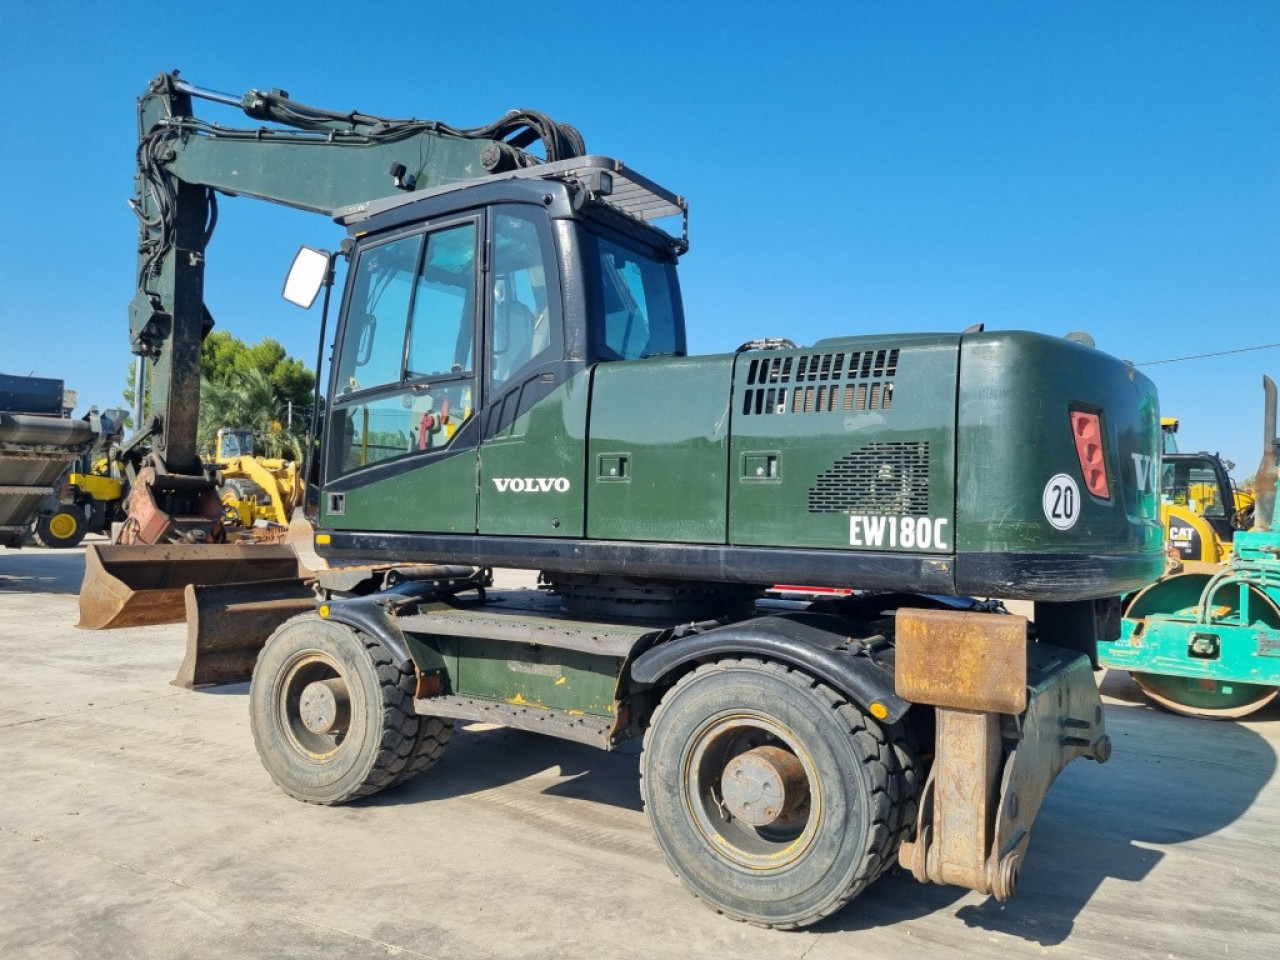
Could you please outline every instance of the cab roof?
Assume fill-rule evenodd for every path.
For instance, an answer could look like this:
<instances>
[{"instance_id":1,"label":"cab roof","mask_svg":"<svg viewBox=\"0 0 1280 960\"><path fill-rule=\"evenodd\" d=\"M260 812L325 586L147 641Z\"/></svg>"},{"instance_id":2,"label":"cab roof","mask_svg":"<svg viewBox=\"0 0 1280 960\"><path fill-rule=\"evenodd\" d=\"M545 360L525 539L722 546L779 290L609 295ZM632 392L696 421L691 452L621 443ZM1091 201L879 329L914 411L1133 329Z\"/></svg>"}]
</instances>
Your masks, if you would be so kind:
<instances>
[{"instance_id":1,"label":"cab roof","mask_svg":"<svg viewBox=\"0 0 1280 960\"><path fill-rule=\"evenodd\" d=\"M684 199L615 160L601 155L590 155L520 169L341 207L334 212L334 220L350 229L365 221L420 202L468 188L506 181L556 180L573 185L585 191L590 198L632 218L659 228L683 248L688 247L688 205ZM677 216L681 218L679 236L656 222Z\"/></svg>"}]
</instances>

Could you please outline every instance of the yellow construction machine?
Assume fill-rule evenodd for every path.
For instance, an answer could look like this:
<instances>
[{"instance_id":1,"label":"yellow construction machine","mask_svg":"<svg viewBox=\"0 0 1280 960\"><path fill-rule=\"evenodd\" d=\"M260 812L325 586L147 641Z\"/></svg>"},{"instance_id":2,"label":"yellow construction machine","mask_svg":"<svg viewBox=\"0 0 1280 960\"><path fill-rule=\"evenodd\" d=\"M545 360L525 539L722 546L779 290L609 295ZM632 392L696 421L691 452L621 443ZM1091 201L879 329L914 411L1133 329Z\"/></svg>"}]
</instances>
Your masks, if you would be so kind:
<instances>
[{"instance_id":1,"label":"yellow construction machine","mask_svg":"<svg viewBox=\"0 0 1280 960\"><path fill-rule=\"evenodd\" d=\"M222 428L217 431L215 450L205 462L216 468L224 526L250 528L266 526L287 527L294 508L302 505L305 488L297 462L278 458L266 458L255 455L253 431L246 429Z\"/></svg>"},{"instance_id":2,"label":"yellow construction machine","mask_svg":"<svg viewBox=\"0 0 1280 960\"><path fill-rule=\"evenodd\" d=\"M1254 496L1252 490L1236 488L1229 475L1230 463L1213 454L1200 453L1165 453L1161 460L1161 520L1166 532L1167 550L1171 565L1180 568L1189 563L1224 564L1230 560L1235 532L1251 528L1253 518Z\"/></svg>"}]
</instances>

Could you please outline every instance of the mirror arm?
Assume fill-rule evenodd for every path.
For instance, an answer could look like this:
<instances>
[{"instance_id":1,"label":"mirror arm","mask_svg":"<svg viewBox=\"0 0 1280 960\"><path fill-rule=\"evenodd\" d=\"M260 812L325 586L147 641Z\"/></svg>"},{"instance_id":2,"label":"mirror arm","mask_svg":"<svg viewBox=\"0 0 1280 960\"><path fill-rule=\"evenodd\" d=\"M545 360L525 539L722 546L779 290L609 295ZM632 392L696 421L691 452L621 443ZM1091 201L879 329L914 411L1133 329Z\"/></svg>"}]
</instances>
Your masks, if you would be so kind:
<instances>
[{"instance_id":1,"label":"mirror arm","mask_svg":"<svg viewBox=\"0 0 1280 960\"><path fill-rule=\"evenodd\" d=\"M331 292L335 276L334 260L331 256L323 284L324 294L322 304L322 313L318 340L317 363L316 361L312 411L309 424L307 445L302 472L303 496L302 505L305 516L307 505L307 486L310 480L311 471L316 461L317 426L320 415L321 387L321 371L325 342L325 337ZM317 486L319 478L317 474Z\"/></svg>"}]
</instances>

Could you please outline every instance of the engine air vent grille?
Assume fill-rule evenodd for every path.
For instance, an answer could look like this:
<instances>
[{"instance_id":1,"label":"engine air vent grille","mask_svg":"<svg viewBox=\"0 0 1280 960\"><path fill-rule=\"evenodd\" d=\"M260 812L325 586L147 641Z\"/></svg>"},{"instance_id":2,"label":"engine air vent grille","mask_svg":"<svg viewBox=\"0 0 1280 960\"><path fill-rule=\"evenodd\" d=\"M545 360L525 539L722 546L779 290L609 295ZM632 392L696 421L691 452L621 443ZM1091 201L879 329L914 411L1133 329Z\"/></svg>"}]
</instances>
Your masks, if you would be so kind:
<instances>
[{"instance_id":1,"label":"engine air vent grille","mask_svg":"<svg viewBox=\"0 0 1280 960\"><path fill-rule=\"evenodd\" d=\"M829 413L845 413L891 409L894 398L894 378L897 372L900 350L895 348L863 351L753 357L749 363L741 410L743 415Z\"/></svg>"},{"instance_id":2,"label":"engine air vent grille","mask_svg":"<svg viewBox=\"0 0 1280 960\"><path fill-rule=\"evenodd\" d=\"M868 515L927 516L929 503L929 445L927 441L877 442L845 455L818 476L815 485L809 489L808 508L810 513L843 513Z\"/></svg>"}]
</instances>

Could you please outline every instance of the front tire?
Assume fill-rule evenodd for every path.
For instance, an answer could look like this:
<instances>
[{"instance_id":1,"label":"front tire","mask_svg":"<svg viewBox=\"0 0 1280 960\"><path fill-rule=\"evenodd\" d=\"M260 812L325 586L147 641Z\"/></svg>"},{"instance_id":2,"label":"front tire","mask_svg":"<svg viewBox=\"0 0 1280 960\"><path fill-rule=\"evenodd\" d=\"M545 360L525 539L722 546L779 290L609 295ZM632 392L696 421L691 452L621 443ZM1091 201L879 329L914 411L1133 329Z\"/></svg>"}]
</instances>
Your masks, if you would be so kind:
<instances>
[{"instance_id":1,"label":"front tire","mask_svg":"<svg viewBox=\"0 0 1280 960\"><path fill-rule=\"evenodd\" d=\"M681 679L664 697L646 734L641 762L642 794L650 823L673 871L693 893L729 917L771 927L794 928L809 925L839 910L891 864L916 801L915 758L910 739L894 727L887 731L829 687L780 664L755 660L728 660L704 665Z\"/></svg>"},{"instance_id":2,"label":"front tire","mask_svg":"<svg viewBox=\"0 0 1280 960\"><path fill-rule=\"evenodd\" d=\"M303 801L331 806L374 794L420 773L438 760L452 733L451 721L417 715L413 710L414 673L400 669L379 641L344 625L308 613L284 623L269 639L257 661L250 690L251 725L259 756L270 775L286 793Z\"/></svg>"},{"instance_id":3,"label":"front tire","mask_svg":"<svg viewBox=\"0 0 1280 960\"><path fill-rule=\"evenodd\" d=\"M80 544L87 532L87 524L83 514L78 506L63 506L54 514L38 517L31 530L33 540L39 546L58 549L75 547Z\"/></svg>"}]
</instances>

